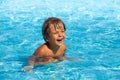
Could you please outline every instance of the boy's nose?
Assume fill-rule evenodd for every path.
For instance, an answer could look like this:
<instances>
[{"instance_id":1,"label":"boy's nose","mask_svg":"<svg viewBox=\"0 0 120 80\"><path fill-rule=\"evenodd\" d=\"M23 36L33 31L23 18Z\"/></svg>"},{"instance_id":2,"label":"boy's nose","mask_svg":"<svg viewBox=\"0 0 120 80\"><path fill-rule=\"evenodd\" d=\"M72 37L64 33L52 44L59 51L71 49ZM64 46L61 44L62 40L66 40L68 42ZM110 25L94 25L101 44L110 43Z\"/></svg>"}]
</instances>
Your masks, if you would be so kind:
<instances>
[{"instance_id":1,"label":"boy's nose","mask_svg":"<svg viewBox=\"0 0 120 80\"><path fill-rule=\"evenodd\" d=\"M62 33L60 32L59 31L58 36L62 36Z\"/></svg>"}]
</instances>

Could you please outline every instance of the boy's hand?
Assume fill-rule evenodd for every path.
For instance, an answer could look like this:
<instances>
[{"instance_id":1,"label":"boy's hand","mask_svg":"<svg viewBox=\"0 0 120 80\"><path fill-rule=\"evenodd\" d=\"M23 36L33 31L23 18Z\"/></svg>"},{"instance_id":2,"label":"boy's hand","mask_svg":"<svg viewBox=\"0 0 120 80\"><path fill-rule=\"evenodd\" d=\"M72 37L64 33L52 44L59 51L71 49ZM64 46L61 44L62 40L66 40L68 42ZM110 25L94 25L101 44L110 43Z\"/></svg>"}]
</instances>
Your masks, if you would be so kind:
<instances>
[{"instance_id":1,"label":"boy's hand","mask_svg":"<svg viewBox=\"0 0 120 80\"><path fill-rule=\"evenodd\" d=\"M80 61L84 61L82 59L78 58L71 58L64 56L60 57L59 56L59 60L69 60L75 62Z\"/></svg>"},{"instance_id":2,"label":"boy's hand","mask_svg":"<svg viewBox=\"0 0 120 80\"><path fill-rule=\"evenodd\" d=\"M23 71L31 73L32 71L33 66L26 66L22 68L22 72Z\"/></svg>"},{"instance_id":3,"label":"boy's hand","mask_svg":"<svg viewBox=\"0 0 120 80\"><path fill-rule=\"evenodd\" d=\"M78 58L68 58L68 60L75 62L80 61L84 61L82 59Z\"/></svg>"}]
</instances>

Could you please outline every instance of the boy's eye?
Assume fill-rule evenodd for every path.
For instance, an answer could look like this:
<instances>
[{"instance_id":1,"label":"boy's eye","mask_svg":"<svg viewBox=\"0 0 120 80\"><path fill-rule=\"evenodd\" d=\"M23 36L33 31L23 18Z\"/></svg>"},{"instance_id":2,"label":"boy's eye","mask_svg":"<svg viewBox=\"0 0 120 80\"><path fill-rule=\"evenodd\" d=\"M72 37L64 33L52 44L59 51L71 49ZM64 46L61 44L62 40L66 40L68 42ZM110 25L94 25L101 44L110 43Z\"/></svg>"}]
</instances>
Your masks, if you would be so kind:
<instances>
[{"instance_id":1,"label":"boy's eye","mask_svg":"<svg viewBox=\"0 0 120 80\"><path fill-rule=\"evenodd\" d=\"M66 31L61 31L63 33Z\"/></svg>"},{"instance_id":2,"label":"boy's eye","mask_svg":"<svg viewBox=\"0 0 120 80\"><path fill-rule=\"evenodd\" d=\"M57 32L53 32L53 34L57 34Z\"/></svg>"}]
</instances>

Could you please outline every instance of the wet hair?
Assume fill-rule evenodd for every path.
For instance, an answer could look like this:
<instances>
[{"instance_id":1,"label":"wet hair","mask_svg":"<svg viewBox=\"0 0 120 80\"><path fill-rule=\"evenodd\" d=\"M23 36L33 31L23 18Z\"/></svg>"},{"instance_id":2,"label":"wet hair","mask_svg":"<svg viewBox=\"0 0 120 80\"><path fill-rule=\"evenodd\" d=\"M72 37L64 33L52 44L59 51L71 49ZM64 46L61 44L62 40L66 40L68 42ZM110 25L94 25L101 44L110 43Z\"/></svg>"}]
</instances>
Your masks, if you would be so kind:
<instances>
[{"instance_id":1,"label":"wet hair","mask_svg":"<svg viewBox=\"0 0 120 80\"><path fill-rule=\"evenodd\" d=\"M64 22L58 18L53 17L49 17L51 18L46 19L44 23L43 22L42 30L42 34L45 41L46 41L46 37L48 36L50 31L49 30L51 25L54 25L54 28L57 29L61 29L62 27L58 25L61 23L63 24L64 30L66 30Z\"/></svg>"}]
</instances>

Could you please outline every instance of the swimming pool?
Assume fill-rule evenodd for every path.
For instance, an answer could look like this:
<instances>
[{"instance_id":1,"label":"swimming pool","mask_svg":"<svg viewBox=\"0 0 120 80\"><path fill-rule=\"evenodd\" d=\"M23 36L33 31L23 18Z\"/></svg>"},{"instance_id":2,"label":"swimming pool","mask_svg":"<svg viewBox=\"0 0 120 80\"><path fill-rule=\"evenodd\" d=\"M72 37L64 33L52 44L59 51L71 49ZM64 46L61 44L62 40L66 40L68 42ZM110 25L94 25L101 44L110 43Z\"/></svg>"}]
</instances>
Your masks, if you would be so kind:
<instances>
[{"instance_id":1,"label":"swimming pool","mask_svg":"<svg viewBox=\"0 0 120 80\"><path fill-rule=\"evenodd\" d=\"M120 4L119 6L120 2L119 0L107 0L106 2L103 0L68 0L70 1L64 0L53 0L55 1L49 0L4 0L0 1L0 79L3 80L22 80L20 79L27 80L120 80ZM56 17L60 18L65 22L67 30L66 32L67 36L65 42L67 46L67 50L66 55L70 57L76 58L80 58L83 60L77 62L65 61L49 64L43 66L37 67L32 70L35 71L31 74L24 72L21 71L21 68L26 65L27 65L27 58L32 55L36 48L41 45L44 41L41 32L41 27L44 20L49 17Z\"/></svg>"}]
</instances>

